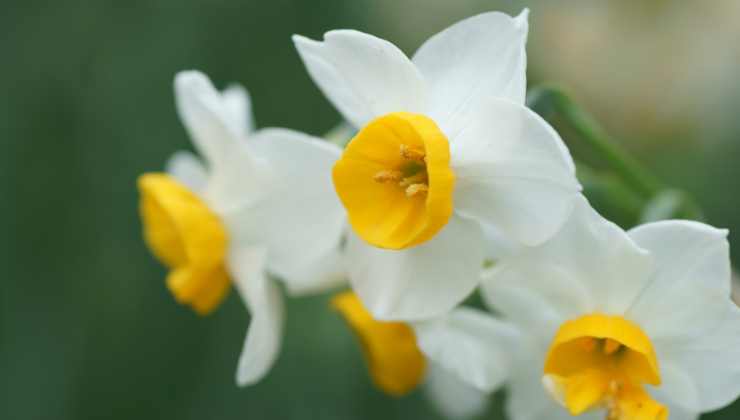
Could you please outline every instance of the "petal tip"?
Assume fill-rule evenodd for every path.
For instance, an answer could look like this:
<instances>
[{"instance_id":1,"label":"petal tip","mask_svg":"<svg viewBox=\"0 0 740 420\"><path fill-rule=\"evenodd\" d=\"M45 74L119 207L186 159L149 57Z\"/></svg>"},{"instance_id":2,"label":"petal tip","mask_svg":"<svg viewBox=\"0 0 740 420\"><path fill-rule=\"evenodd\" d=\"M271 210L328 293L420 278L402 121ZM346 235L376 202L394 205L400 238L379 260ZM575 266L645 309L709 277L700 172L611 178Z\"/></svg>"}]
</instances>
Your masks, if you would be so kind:
<instances>
[{"instance_id":1,"label":"petal tip","mask_svg":"<svg viewBox=\"0 0 740 420\"><path fill-rule=\"evenodd\" d=\"M312 40L300 34L292 34L291 37L292 42L296 45L310 41Z\"/></svg>"},{"instance_id":2,"label":"petal tip","mask_svg":"<svg viewBox=\"0 0 740 420\"><path fill-rule=\"evenodd\" d=\"M183 88L194 85L201 84L205 82L207 83L208 79L205 74L197 70L186 70L176 73L174 81L176 88Z\"/></svg>"},{"instance_id":3,"label":"petal tip","mask_svg":"<svg viewBox=\"0 0 740 420\"><path fill-rule=\"evenodd\" d=\"M527 24L530 12L530 9L525 7L514 19L520 24Z\"/></svg>"}]
</instances>

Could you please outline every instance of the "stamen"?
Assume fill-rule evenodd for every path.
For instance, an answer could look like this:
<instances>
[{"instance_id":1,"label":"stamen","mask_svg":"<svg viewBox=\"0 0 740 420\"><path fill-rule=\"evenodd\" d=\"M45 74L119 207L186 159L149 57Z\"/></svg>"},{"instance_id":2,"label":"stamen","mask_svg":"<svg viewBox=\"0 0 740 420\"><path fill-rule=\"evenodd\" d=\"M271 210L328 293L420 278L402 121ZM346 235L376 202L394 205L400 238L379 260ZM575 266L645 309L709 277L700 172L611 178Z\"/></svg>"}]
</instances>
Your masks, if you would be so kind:
<instances>
[{"instance_id":1,"label":"stamen","mask_svg":"<svg viewBox=\"0 0 740 420\"><path fill-rule=\"evenodd\" d=\"M610 338L607 338L604 343L603 352L607 355L611 355L618 351L622 346L623 345L619 342Z\"/></svg>"},{"instance_id":2,"label":"stamen","mask_svg":"<svg viewBox=\"0 0 740 420\"><path fill-rule=\"evenodd\" d=\"M408 177L405 177L400 181L399 186L406 188L407 187L414 184L426 184L428 179L427 172L420 172L416 174Z\"/></svg>"},{"instance_id":3,"label":"stamen","mask_svg":"<svg viewBox=\"0 0 740 420\"><path fill-rule=\"evenodd\" d=\"M579 343L585 352L591 352L595 350L597 343L596 339L592 337L587 337L579 341Z\"/></svg>"},{"instance_id":4,"label":"stamen","mask_svg":"<svg viewBox=\"0 0 740 420\"><path fill-rule=\"evenodd\" d=\"M400 144L400 153L403 158L409 160L424 161L426 155L424 151L414 148L408 146L404 144Z\"/></svg>"},{"instance_id":5,"label":"stamen","mask_svg":"<svg viewBox=\"0 0 740 420\"><path fill-rule=\"evenodd\" d=\"M381 170L374 175L373 179L377 182L382 183L391 182L391 181L395 182L400 181L403 177L402 172L397 170Z\"/></svg>"},{"instance_id":6,"label":"stamen","mask_svg":"<svg viewBox=\"0 0 740 420\"><path fill-rule=\"evenodd\" d=\"M406 190L406 197L410 197L414 196L418 194L426 194L429 188L426 184L417 183L409 186Z\"/></svg>"}]
</instances>

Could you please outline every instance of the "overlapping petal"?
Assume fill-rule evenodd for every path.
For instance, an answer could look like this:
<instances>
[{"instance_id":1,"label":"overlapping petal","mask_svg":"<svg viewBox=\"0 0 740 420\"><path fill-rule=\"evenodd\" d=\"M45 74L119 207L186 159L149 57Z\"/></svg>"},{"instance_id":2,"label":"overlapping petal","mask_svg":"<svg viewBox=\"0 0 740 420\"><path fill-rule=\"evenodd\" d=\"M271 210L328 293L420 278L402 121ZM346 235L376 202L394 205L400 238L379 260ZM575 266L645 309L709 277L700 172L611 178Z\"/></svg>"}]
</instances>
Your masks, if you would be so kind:
<instances>
[{"instance_id":1,"label":"overlapping petal","mask_svg":"<svg viewBox=\"0 0 740 420\"><path fill-rule=\"evenodd\" d=\"M242 205L249 200L253 201L259 198L261 186L266 183L264 163L254 156L244 136L248 128L245 124L252 118L248 116L240 119L235 114L249 111L248 98L245 91L233 88L223 95L215 89L208 77L197 71L184 71L177 74L175 81L175 95L178 112L196 148L204 158L209 177L207 184L202 193L205 199L220 213Z\"/></svg>"},{"instance_id":2,"label":"overlapping petal","mask_svg":"<svg viewBox=\"0 0 740 420\"><path fill-rule=\"evenodd\" d=\"M718 325L727 314L726 307L730 302L731 271L726 230L717 229L701 223L685 221L666 221L643 225L631 230L629 234L638 245L651 253L657 264L649 284L630 308L628 315L639 322L648 334L655 340L685 340L700 336Z\"/></svg>"},{"instance_id":3,"label":"overlapping petal","mask_svg":"<svg viewBox=\"0 0 740 420\"><path fill-rule=\"evenodd\" d=\"M433 320L413 324L419 347L424 354L434 363L454 374L462 381L484 392L493 392L505 381L511 372L512 356L518 337L518 331L513 327L481 311L469 308L461 307L448 314Z\"/></svg>"},{"instance_id":4,"label":"overlapping petal","mask_svg":"<svg viewBox=\"0 0 740 420\"><path fill-rule=\"evenodd\" d=\"M628 315L639 322L654 341L659 358L683 374L685 384L675 390L695 389L696 397L690 399L685 391L668 396L693 412L711 411L728 404L740 394L740 369L736 362L740 345L740 311L730 298L731 272L727 231L696 222L682 221L664 221L641 226L630 231L630 236L642 247L650 251L656 260L656 269L651 282L629 310Z\"/></svg>"},{"instance_id":5,"label":"overlapping petal","mask_svg":"<svg viewBox=\"0 0 740 420\"><path fill-rule=\"evenodd\" d=\"M427 374L424 390L433 406L444 416L449 419L461 420L474 418L485 412L490 404L490 395L474 387L460 379L458 375L452 373L430 361Z\"/></svg>"},{"instance_id":6,"label":"overlapping petal","mask_svg":"<svg viewBox=\"0 0 740 420\"><path fill-rule=\"evenodd\" d=\"M247 135L255 130L255 126L250 95L244 87L238 84L231 84L221 92L222 101L226 112L225 117L230 121L230 125L235 129L237 133L243 136Z\"/></svg>"},{"instance_id":7,"label":"overlapping petal","mask_svg":"<svg viewBox=\"0 0 740 420\"><path fill-rule=\"evenodd\" d=\"M528 30L527 9L521 15L515 18L500 12L483 13L458 22L427 40L414 55L413 61L430 87L429 96L429 115L439 123L450 137L454 137L466 124L466 115L479 109L482 103L492 98L500 98L523 106L526 89L526 59L525 46Z\"/></svg>"},{"instance_id":8,"label":"overlapping petal","mask_svg":"<svg viewBox=\"0 0 740 420\"><path fill-rule=\"evenodd\" d=\"M166 171L173 176L180 182L194 192L199 195L203 192L207 184L208 178L208 173L202 162L198 157L191 153L186 151L178 151L170 158L166 164Z\"/></svg>"},{"instance_id":9,"label":"overlapping petal","mask_svg":"<svg viewBox=\"0 0 740 420\"><path fill-rule=\"evenodd\" d=\"M420 320L442 315L450 310L472 292L478 283L485 253L483 235L478 223L453 216L447 226L433 239L421 245L406 250L394 251L377 248L366 244L354 235L350 235L348 243L348 270L353 288L376 319L385 320Z\"/></svg>"},{"instance_id":10,"label":"overlapping petal","mask_svg":"<svg viewBox=\"0 0 740 420\"><path fill-rule=\"evenodd\" d=\"M267 268L296 290L313 288L316 282L328 282L327 276L337 277L336 273L332 274L330 264L323 268L317 265L332 261L322 261L337 252L344 227L344 212L333 190L331 179L331 168L339 155L339 150L336 146L301 133L283 129L267 129L256 132L248 141L255 155L268 164L271 175L270 181L261 189L260 199L239 207L232 212L227 212L225 218L236 241L259 244L268 247Z\"/></svg>"},{"instance_id":11,"label":"overlapping petal","mask_svg":"<svg viewBox=\"0 0 740 420\"><path fill-rule=\"evenodd\" d=\"M235 124L230 117L232 115L231 108L205 75L197 71L183 71L176 75L174 84L176 104L178 113L196 148L204 157L209 167L218 165L228 156L234 142L239 138L243 128Z\"/></svg>"},{"instance_id":12,"label":"overlapping petal","mask_svg":"<svg viewBox=\"0 0 740 420\"><path fill-rule=\"evenodd\" d=\"M254 384L264 377L276 360L281 346L284 323L284 303L279 289L276 284L265 276L265 266L267 251L264 247L243 247L230 249L228 260L228 267L234 281L234 285L245 303L251 316L242 352L239 358L236 376L237 385L244 386Z\"/></svg>"},{"instance_id":13,"label":"overlapping petal","mask_svg":"<svg viewBox=\"0 0 740 420\"><path fill-rule=\"evenodd\" d=\"M722 320L712 328L707 330L704 335L679 343L656 342L656 349L660 358L680 370L691 379L698 393L698 406L694 407L689 406L685 407L699 412L711 411L725 406L735 400L740 393L740 367L737 362L740 345L740 309L732 303L725 303L717 302L716 304L724 306L725 314ZM679 399L671 395L674 400Z\"/></svg>"},{"instance_id":14,"label":"overlapping petal","mask_svg":"<svg viewBox=\"0 0 740 420\"><path fill-rule=\"evenodd\" d=\"M527 245L536 245L551 237L562 225L570 214L574 200L579 195L580 187L575 177L572 159L558 134L539 116L524 106L501 100L488 101L469 118L464 128L452 141L452 166L457 178L455 197L455 208L458 213L492 225L508 236Z\"/></svg>"},{"instance_id":15,"label":"overlapping petal","mask_svg":"<svg viewBox=\"0 0 740 420\"><path fill-rule=\"evenodd\" d=\"M403 52L391 43L368 34L352 30L336 30L325 33L323 41L315 41L296 34L292 39L313 80L344 117L358 129L374 118L388 113L401 111L414 112L421 112L425 103L426 89L419 72Z\"/></svg>"}]
</instances>

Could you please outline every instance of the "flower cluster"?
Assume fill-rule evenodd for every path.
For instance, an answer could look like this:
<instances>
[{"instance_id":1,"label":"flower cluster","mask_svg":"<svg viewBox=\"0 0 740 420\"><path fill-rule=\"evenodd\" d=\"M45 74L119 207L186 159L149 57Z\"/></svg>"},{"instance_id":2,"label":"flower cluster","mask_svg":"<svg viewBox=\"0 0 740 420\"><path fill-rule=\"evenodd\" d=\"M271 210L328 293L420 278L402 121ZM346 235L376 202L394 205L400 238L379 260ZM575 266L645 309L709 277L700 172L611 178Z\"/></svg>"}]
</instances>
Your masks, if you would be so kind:
<instances>
[{"instance_id":1,"label":"flower cluster","mask_svg":"<svg viewBox=\"0 0 740 420\"><path fill-rule=\"evenodd\" d=\"M235 377L239 385L254 384L267 374L280 349L285 312L281 282L290 296L322 292L348 284L351 288L334 296L331 304L360 339L373 382L389 395L401 396L422 385L435 405L449 417L467 417L485 409L487 395L503 387L508 389L506 411L513 420L548 420L574 417L631 420L690 419L733 402L740 391L740 311L730 299L731 272L727 232L696 222L673 220L646 224L626 231L597 214L582 194L571 155L556 131L525 105L527 10L515 18L495 11L468 18L432 37L410 58L390 42L353 30L329 31L320 42L297 35L292 39L311 77L354 130L344 149L324 140L285 129L254 129L247 90L235 85L219 92L199 71L184 71L175 77L176 108L200 156L176 152L164 171L139 177L140 208L145 240L155 256L170 270L165 282L177 301L204 315L216 308L234 284L252 316ZM463 303L476 290L482 296L485 309Z\"/></svg>"}]
</instances>

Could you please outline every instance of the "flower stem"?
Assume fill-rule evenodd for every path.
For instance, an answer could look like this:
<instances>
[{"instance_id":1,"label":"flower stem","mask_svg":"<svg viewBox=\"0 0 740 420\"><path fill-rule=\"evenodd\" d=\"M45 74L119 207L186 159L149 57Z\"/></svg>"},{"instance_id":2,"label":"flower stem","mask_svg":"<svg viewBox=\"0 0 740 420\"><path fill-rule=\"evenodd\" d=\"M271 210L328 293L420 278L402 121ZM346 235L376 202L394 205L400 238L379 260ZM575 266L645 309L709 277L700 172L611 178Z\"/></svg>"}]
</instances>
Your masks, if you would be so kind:
<instances>
[{"instance_id":1,"label":"flower stem","mask_svg":"<svg viewBox=\"0 0 740 420\"><path fill-rule=\"evenodd\" d=\"M587 145L611 166L614 171L636 192L649 200L665 188L660 181L650 173L615 142L610 137L594 118L577 105L564 92L557 88L544 86L532 88L529 93L527 99L527 105L544 118L548 118L554 113L560 115Z\"/></svg>"}]
</instances>

